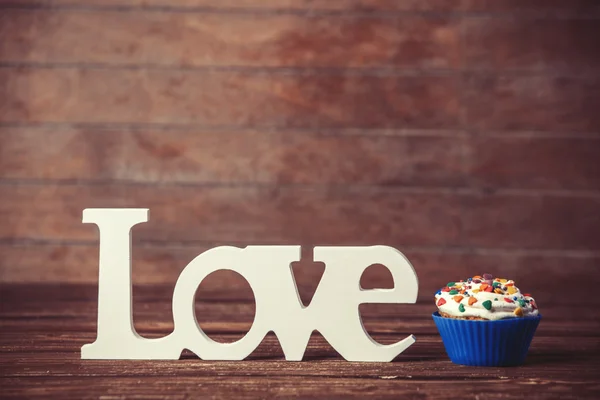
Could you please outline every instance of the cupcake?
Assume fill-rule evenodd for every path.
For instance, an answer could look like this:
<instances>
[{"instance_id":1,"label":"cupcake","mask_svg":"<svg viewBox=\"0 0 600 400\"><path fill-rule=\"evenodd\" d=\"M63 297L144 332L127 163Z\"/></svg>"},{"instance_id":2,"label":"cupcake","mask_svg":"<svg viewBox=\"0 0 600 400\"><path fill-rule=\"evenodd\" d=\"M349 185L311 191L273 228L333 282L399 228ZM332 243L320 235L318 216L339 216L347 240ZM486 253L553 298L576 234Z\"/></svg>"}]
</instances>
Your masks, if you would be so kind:
<instances>
[{"instance_id":1,"label":"cupcake","mask_svg":"<svg viewBox=\"0 0 600 400\"><path fill-rule=\"evenodd\" d=\"M524 362L530 344L541 317L535 300L528 294L522 294L513 280L494 278L489 273L477 276L456 282L450 282L435 294L435 300L438 310L433 316L449 357L454 363L478 366L508 366L519 365Z\"/></svg>"}]
</instances>

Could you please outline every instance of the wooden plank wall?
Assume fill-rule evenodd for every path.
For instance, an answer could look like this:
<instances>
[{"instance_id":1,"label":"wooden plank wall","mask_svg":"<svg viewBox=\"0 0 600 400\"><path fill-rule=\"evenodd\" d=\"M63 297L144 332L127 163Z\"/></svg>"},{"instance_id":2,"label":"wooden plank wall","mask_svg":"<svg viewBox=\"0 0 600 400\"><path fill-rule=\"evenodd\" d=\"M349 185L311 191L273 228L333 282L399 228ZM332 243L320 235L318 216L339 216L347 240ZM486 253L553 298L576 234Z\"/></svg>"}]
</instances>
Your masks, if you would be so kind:
<instances>
[{"instance_id":1,"label":"wooden plank wall","mask_svg":"<svg viewBox=\"0 0 600 400\"><path fill-rule=\"evenodd\" d=\"M416 265L425 297L445 281L485 271L512 277L536 291L541 301L582 301L571 296L558 299L554 292L568 287L595 291L600 264L600 5L597 1L503 0L32 0L0 1L0 282L97 282L97 230L80 222L83 207L150 207L152 221L134 229L134 283L172 285L181 269L199 252L218 244L391 245L403 250ZM315 269L301 268L298 279L308 282L319 280ZM370 283L385 285L385 273L370 275ZM226 277L215 285L231 290L232 284Z\"/></svg>"}]
</instances>

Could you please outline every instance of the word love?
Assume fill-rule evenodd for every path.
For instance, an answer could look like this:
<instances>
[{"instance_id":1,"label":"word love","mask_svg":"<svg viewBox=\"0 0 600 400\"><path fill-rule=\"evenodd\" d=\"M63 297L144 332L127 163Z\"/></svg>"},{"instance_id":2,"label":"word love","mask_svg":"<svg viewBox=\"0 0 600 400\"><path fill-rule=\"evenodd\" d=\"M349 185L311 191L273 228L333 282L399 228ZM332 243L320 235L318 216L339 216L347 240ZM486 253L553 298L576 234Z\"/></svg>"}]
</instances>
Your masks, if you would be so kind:
<instances>
[{"instance_id":1,"label":"word love","mask_svg":"<svg viewBox=\"0 0 600 400\"><path fill-rule=\"evenodd\" d=\"M412 335L392 345L382 345L374 341L365 330L359 312L359 305L363 303L415 303L418 291L417 276L411 264L398 250L385 246L355 247L314 247L314 258L327 266L309 307L302 306L290 264L300 259L300 246L250 246L243 248L224 246L213 248L199 255L187 265L177 280L172 299L174 331L167 336L157 339L147 339L139 336L133 327L132 313L131 262L131 228L137 224L148 221L148 209L84 209L83 222L98 225L100 238L99 285L97 338L94 343L83 345L81 352L82 359L178 359L184 349L188 349L204 360L242 360L254 351L268 332L275 332L287 361L301 361L313 330L319 331L335 350L348 361L374 361L389 362L416 341ZM194 306L195 293L200 283L211 273L221 269L235 271L245 278L253 291L256 307L254 323L248 333L237 342L224 344L214 341L206 335L197 323ZM394 289L363 290L360 286L360 279L365 269L375 263L383 264L390 270L394 283Z\"/></svg>"}]
</instances>

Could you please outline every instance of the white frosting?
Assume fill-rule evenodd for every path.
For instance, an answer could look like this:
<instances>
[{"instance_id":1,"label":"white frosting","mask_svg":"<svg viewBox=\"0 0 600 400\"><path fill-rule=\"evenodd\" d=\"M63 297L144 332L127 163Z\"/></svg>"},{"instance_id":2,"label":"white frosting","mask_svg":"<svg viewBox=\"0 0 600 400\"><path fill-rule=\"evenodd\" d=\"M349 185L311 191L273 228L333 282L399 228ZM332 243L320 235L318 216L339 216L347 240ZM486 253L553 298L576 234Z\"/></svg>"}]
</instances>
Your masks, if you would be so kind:
<instances>
[{"instance_id":1,"label":"white frosting","mask_svg":"<svg viewBox=\"0 0 600 400\"><path fill-rule=\"evenodd\" d=\"M478 317L490 320L497 320L511 318L538 316L537 305L532 297L523 295L518 288L514 285L514 281L510 280L482 279L478 282L478 276L464 282L455 282L451 288L447 286L435 294L435 302L440 312L455 317ZM488 292L481 289L485 285L492 286L493 292ZM469 299L476 298L476 302L469 305ZM489 306L489 311L485 306Z\"/></svg>"}]
</instances>

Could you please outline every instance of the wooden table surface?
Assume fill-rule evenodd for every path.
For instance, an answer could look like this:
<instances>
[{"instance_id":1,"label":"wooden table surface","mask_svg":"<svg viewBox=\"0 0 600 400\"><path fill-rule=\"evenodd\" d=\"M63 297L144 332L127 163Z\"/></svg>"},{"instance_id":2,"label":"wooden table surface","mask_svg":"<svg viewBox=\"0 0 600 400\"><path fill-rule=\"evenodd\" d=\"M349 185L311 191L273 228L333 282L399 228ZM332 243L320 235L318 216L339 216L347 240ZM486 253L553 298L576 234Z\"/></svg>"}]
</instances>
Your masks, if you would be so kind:
<instances>
[{"instance_id":1,"label":"wooden table surface","mask_svg":"<svg viewBox=\"0 0 600 400\"><path fill-rule=\"evenodd\" d=\"M1 289L0 336L0 385L2 397L43 398L179 398L198 397L221 398L319 397L324 398L372 397L381 398L473 398L477 399L512 398L600 398L599 368L600 364L599 315L585 307L562 306L558 304L540 305L544 316L532 345L525 366L509 368L476 368L451 364L431 317L434 305L425 297L415 305L361 305L366 328L375 339L383 343L391 343L413 332L418 341L392 363L355 363L344 361L317 332L312 336L303 362L286 362L275 336L270 333L247 361L227 362L203 361L186 351L178 361L108 361L80 359L80 347L95 340L97 287L90 285L2 285ZM208 294L197 300L197 317L202 328L213 338L232 341L248 330L253 319L254 305L247 299L228 299ZM158 337L173 330L170 299L172 287L134 287L134 314L136 330L146 337Z\"/></svg>"}]
</instances>

